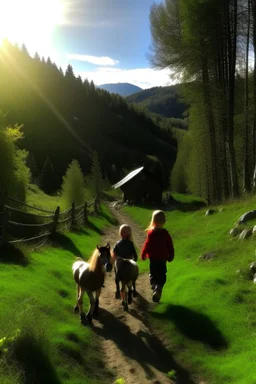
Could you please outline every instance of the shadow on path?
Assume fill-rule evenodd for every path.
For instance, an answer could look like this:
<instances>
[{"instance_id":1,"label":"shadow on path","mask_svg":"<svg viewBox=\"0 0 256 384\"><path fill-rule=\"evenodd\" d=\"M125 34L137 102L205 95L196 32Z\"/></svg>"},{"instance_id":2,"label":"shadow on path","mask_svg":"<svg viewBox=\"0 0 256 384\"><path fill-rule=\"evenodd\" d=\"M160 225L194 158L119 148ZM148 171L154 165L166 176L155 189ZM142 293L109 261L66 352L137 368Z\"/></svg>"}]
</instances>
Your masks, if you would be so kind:
<instances>
[{"instance_id":1,"label":"shadow on path","mask_svg":"<svg viewBox=\"0 0 256 384\"><path fill-rule=\"evenodd\" d=\"M185 369L178 365L170 353L163 344L160 339L148 332L140 330L136 335L130 332L130 328L115 316L105 309L101 308L99 319L103 326L103 328L95 327L93 329L96 334L106 339L110 339L114 342L124 355L140 364L149 379L154 379L154 374L151 367L153 367L165 374L169 371L173 369L177 372L177 383L184 384L195 384L190 378L189 374Z\"/></svg>"},{"instance_id":2,"label":"shadow on path","mask_svg":"<svg viewBox=\"0 0 256 384\"><path fill-rule=\"evenodd\" d=\"M209 317L206 315L185 307L177 305L168 305L164 313L151 313L155 318L168 320L173 322L180 333L189 338L195 340L199 341L215 350L227 349L228 343L224 336Z\"/></svg>"}]
</instances>

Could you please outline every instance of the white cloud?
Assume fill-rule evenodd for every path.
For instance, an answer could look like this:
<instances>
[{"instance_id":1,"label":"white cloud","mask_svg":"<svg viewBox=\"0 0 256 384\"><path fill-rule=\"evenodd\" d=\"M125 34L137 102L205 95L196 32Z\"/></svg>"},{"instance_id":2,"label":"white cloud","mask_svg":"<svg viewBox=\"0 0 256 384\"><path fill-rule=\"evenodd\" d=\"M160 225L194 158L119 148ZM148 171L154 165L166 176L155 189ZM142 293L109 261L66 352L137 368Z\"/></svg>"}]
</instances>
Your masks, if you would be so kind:
<instances>
[{"instance_id":1,"label":"white cloud","mask_svg":"<svg viewBox=\"0 0 256 384\"><path fill-rule=\"evenodd\" d=\"M78 61L88 62L89 63L102 66L113 66L118 64L120 62L119 61L106 56L94 56L77 54L73 54L67 53L66 55L68 59Z\"/></svg>"},{"instance_id":2,"label":"white cloud","mask_svg":"<svg viewBox=\"0 0 256 384\"><path fill-rule=\"evenodd\" d=\"M98 68L94 71L86 72L79 72L80 76L84 79L93 80L96 85L99 85L107 83L115 83L126 82L131 83L140 87L144 89L149 88L156 86L163 86L175 84L175 80L170 77L171 73L169 70L162 70L160 71L149 68L127 69L109 68Z\"/></svg>"}]
</instances>

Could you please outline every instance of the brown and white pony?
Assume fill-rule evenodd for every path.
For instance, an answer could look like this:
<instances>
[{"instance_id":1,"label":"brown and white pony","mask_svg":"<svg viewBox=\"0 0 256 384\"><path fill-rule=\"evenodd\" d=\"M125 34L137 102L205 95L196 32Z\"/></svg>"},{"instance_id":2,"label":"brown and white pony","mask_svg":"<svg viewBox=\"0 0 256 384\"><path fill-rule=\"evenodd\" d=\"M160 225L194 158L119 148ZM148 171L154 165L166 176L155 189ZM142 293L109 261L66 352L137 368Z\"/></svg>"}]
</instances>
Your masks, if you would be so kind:
<instances>
[{"instance_id":1,"label":"brown and white pony","mask_svg":"<svg viewBox=\"0 0 256 384\"><path fill-rule=\"evenodd\" d=\"M79 258L72 266L73 274L74 279L77 285L77 302L74 308L74 312L80 314L81 323L85 325L87 324L92 324L92 319L94 315L97 315L99 307L99 298L101 291L105 278L105 272L110 272L112 269L110 249L109 243L104 247L100 247L98 246L91 257L88 262L86 262ZM83 304L83 296L86 291L90 301L90 305L89 310L87 314L84 313ZM94 299L93 293L95 292L96 294Z\"/></svg>"}]
</instances>

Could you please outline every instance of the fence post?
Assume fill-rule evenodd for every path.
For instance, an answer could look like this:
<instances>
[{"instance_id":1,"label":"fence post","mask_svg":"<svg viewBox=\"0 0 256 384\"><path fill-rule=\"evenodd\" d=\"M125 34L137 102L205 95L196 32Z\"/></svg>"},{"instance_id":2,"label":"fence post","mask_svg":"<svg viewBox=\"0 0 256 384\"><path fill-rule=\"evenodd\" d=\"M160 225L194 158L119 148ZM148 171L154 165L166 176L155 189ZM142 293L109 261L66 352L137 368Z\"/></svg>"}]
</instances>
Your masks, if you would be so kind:
<instances>
[{"instance_id":1,"label":"fence post","mask_svg":"<svg viewBox=\"0 0 256 384\"><path fill-rule=\"evenodd\" d=\"M84 225L88 224L88 215L87 206L87 202L85 202L84 205L84 213L83 211L84 215Z\"/></svg>"},{"instance_id":2,"label":"fence post","mask_svg":"<svg viewBox=\"0 0 256 384\"><path fill-rule=\"evenodd\" d=\"M72 202L72 206L71 217L71 226L74 226L75 222L75 202Z\"/></svg>"},{"instance_id":3,"label":"fence post","mask_svg":"<svg viewBox=\"0 0 256 384\"><path fill-rule=\"evenodd\" d=\"M53 223L51 232L54 233L57 231L58 221L59 220L60 208L61 207L57 206L53 219Z\"/></svg>"}]
</instances>

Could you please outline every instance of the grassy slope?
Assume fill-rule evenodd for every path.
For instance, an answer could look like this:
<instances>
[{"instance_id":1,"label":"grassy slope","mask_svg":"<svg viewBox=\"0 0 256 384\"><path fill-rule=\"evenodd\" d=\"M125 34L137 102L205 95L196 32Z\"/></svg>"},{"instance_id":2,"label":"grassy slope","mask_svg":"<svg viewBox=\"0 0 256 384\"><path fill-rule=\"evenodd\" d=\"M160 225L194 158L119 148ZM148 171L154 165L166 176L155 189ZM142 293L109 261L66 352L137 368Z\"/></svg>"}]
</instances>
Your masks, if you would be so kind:
<instances>
[{"instance_id":1,"label":"grassy slope","mask_svg":"<svg viewBox=\"0 0 256 384\"><path fill-rule=\"evenodd\" d=\"M256 308L255 304L256 288L248 278L248 266L250 262L255 260L255 239L241 241L229 237L229 231L240 215L249 210L255 208L256 198L245 201L229 204L224 207L224 211L208 217L204 216L205 209L195 213L175 211L167 213L167 228L173 236L176 252L175 261L168 266L168 282L165 287L161 304L157 306L152 314L153 318L162 329L164 328L171 343L174 357L184 362L191 372L207 380L211 383L256 384L256 378L255 364L256 358ZM144 227L150 222L151 211L146 209L127 207L126 212ZM204 253L212 251L216 252L216 257L211 261L199 261L198 257ZM240 268L241 274L236 273Z\"/></svg>"},{"instance_id":2,"label":"grassy slope","mask_svg":"<svg viewBox=\"0 0 256 384\"><path fill-rule=\"evenodd\" d=\"M33 383L42 383L55 384L64 383L71 384L88 383L92 384L110 382L110 375L99 367L103 366L100 350L92 331L88 328L80 326L79 318L72 313L76 292L71 271L71 266L76 256L89 257L96 245L100 240L100 230L109 223L105 218L91 218L93 226L89 229L57 236L53 247L47 246L40 252L34 252L29 255L29 263L25 266L18 263L6 264L1 264L1 293L0 330L0 384ZM29 193L28 202L40 205L49 208L63 203L58 199L46 196L36 189ZM13 337L18 328L22 333L15 341L1 347L1 341L3 337ZM26 369L25 380L18 375L24 374ZM88 304L87 298L85 298L85 310ZM37 377L33 376L37 371Z\"/></svg>"}]
</instances>

